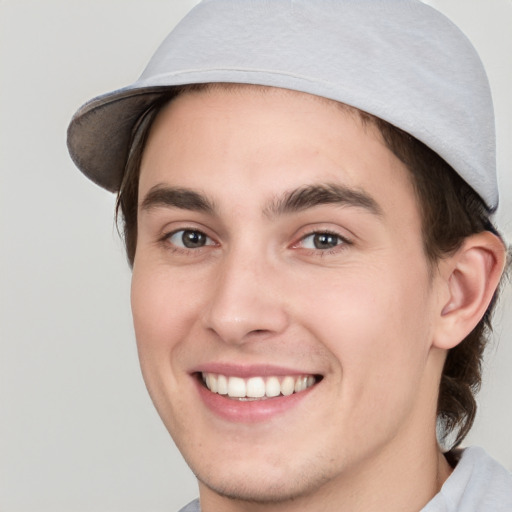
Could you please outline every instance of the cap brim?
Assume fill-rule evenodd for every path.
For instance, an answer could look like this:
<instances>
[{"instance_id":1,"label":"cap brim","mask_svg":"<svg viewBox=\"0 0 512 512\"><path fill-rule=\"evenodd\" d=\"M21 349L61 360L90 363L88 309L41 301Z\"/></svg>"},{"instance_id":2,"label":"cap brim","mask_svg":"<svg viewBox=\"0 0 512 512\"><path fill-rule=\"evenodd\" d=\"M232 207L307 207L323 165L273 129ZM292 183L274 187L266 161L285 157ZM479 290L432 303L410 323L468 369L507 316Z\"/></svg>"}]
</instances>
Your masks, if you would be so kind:
<instances>
[{"instance_id":1,"label":"cap brim","mask_svg":"<svg viewBox=\"0 0 512 512\"><path fill-rule=\"evenodd\" d=\"M145 89L139 89L131 86L95 98L84 105L76 112L68 128L67 137L67 143L70 155L77 166L84 174L94 182L107 190L115 192L119 189L132 139L135 126L142 115L165 92L169 92L169 87L153 87Z\"/></svg>"}]
</instances>

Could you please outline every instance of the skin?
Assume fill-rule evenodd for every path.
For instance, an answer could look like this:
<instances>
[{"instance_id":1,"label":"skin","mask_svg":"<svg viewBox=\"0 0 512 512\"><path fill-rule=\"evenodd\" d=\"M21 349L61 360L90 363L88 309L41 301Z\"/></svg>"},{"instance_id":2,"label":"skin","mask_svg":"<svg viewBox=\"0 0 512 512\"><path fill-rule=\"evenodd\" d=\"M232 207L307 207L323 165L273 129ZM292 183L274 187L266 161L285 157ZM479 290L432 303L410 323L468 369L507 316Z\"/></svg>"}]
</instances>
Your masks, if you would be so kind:
<instances>
[{"instance_id":1,"label":"skin","mask_svg":"<svg viewBox=\"0 0 512 512\"><path fill-rule=\"evenodd\" d=\"M449 258L433 271L423 253L419 210L407 170L387 148L376 131L340 105L302 93L248 86L233 90L221 89L183 94L160 113L151 132L141 166L137 251L133 268L132 307L141 366L150 395L172 437L198 479L203 512L244 510L367 511L418 511L435 495L451 471L436 443L435 427L438 386L446 349L460 340L467 323L448 336L447 315L459 307L450 291L457 289L464 298L467 287L451 278L453 261ZM239 367L277 365L323 378L295 405L263 421L231 422L209 409L199 395L196 370L217 363ZM336 185L370 199L372 207L351 201L311 205L296 211L279 211L284 195L306 185ZM208 199L210 210L180 197L181 203L155 198L155 189L187 189ZM183 247L181 229L205 234L206 244L197 248ZM334 246L317 249L312 233L331 233Z\"/></svg>"}]
</instances>

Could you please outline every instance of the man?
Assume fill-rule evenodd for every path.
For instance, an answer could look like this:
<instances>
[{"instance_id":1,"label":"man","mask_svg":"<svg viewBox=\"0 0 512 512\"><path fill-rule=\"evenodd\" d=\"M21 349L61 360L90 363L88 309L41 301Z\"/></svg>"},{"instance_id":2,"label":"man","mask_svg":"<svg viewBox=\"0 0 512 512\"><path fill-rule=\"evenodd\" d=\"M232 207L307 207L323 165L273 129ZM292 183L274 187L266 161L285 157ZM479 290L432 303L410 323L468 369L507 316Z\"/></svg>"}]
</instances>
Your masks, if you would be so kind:
<instances>
[{"instance_id":1,"label":"man","mask_svg":"<svg viewBox=\"0 0 512 512\"><path fill-rule=\"evenodd\" d=\"M492 104L487 79L477 54L462 33L440 14L417 0L246 0L208 0L198 5L166 39L136 84L93 100L76 113L67 134L71 154L83 172L106 189L117 191L129 262L133 266L132 309L142 370L150 395L165 425L199 481L200 499L182 510L203 512L248 510L371 511L512 510L512 476L479 449L456 450L473 422L486 330L506 260L505 246L489 219L497 205Z\"/></svg>"}]
</instances>

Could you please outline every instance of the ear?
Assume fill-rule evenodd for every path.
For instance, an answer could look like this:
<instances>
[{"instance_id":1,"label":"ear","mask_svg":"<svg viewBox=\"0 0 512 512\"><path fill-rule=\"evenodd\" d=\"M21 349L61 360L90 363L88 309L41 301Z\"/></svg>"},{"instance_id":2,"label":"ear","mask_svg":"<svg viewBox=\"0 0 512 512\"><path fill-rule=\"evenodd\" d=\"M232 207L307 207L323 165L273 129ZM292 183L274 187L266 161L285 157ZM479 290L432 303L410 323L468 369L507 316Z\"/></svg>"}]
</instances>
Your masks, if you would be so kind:
<instances>
[{"instance_id":1,"label":"ear","mask_svg":"<svg viewBox=\"0 0 512 512\"><path fill-rule=\"evenodd\" d=\"M443 260L440 266L441 279L445 290L442 301L433 345L438 348L445 349L453 348L469 334L482 318L487 309L500 280L505 265L506 251L503 242L495 235L490 232L486 231L466 238L463 244L454 254Z\"/></svg>"}]
</instances>

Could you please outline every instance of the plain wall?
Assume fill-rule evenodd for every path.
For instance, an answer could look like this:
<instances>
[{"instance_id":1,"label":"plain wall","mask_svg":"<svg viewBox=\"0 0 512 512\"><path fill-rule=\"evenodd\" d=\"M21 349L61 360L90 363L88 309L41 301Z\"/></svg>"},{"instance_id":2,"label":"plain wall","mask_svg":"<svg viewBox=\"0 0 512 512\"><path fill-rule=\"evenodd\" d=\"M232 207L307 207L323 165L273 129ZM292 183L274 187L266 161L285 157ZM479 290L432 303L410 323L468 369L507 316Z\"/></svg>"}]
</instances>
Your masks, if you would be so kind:
<instances>
[{"instance_id":1,"label":"plain wall","mask_svg":"<svg viewBox=\"0 0 512 512\"><path fill-rule=\"evenodd\" d=\"M197 495L196 481L177 451L152 406L140 376L129 308L130 274L113 220L114 197L89 182L72 164L65 145L66 127L74 111L89 98L135 81L160 41L196 1L176 0L2 0L0 8L0 508L4 512L174 511ZM487 67L495 97L502 196L498 223L508 240L512 240L512 73L512 2L508 0L439 0L428 2L439 7L465 30L477 47ZM485 384L480 397L480 413L468 443L481 445L512 470L511 415L512 376L512 292L508 285L497 317L496 340L486 359Z\"/></svg>"}]
</instances>

